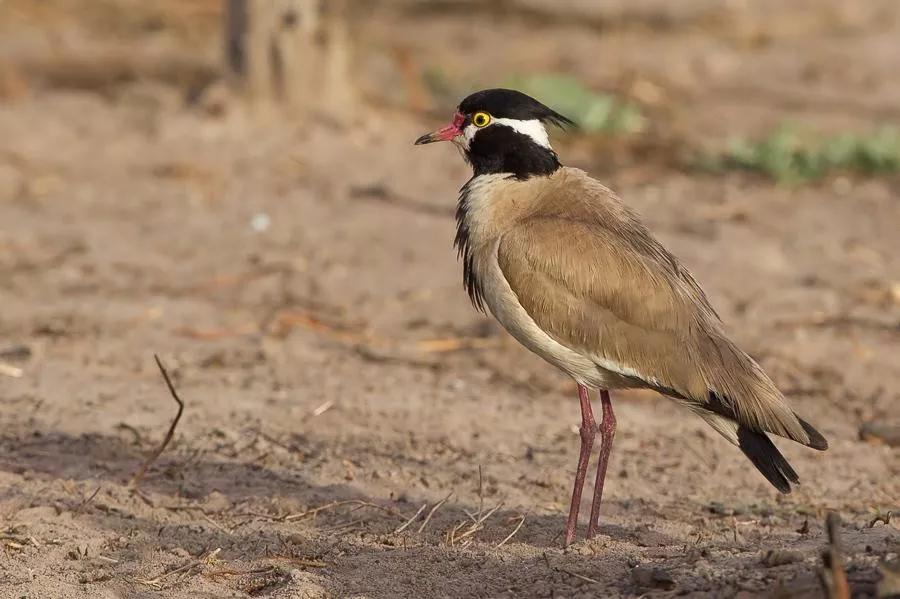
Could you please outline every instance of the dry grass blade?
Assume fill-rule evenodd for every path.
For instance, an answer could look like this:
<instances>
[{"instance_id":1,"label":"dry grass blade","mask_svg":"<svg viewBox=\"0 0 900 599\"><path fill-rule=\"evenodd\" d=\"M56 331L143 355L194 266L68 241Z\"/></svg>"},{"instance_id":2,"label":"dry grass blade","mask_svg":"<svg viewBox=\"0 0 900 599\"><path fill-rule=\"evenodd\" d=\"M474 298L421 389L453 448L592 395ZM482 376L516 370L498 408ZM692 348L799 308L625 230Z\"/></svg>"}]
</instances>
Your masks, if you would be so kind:
<instances>
[{"instance_id":1,"label":"dry grass blade","mask_svg":"<svg viewBox=\"0 0 900 599\"><path fill-rule=\"evenodd\" d=\"M446 543L451 546L473 535L484 528L484 524L488 518L504 506L503 502L484 513L479 515L472 523L462 522L449 531L446 537ZM463 529L467 524L469 526L463 532L457 535L458 532Z\"/></svg>"},{"instance_id":2,"label":"dry grass blade","mask_svg":"<svg viewBox=\"0 0 900 599\"><path fill-rule=\"evenodd\" d=\"M317 417L323 414L330 409L335 405L335 400L328 400L314 409L311 413L312 416Z\"/></svg>"},{"instance_id":3,"label":"dry grass blade","mask_svg":"<svg viewBox=\"0 0 900 599\"><path fill-rule=\"evenodd\" d=\"M572 576L581 580L595 584L603 584L597 580L584 575L579 574L566 569L560 568L555 569L562 573Z\"/></svg>"},{"instance_id":4,"label":"dry grass blade","mask_svg":"<svg viewBox=\"0 0 900 599\"><path fill-rule=\"evenodd\" d=\"M518 518L518 524L511 533L495 546L499 548L510 540L516 535L523 525L525 521L526 515L524 514Z\"/></svg>"},{"instance_id":5,"label":"dry grass blade","mask_svg":"<svg viewBox=\"0 0 900 599\"><path fill-rule=\"evenodd\" d=\"M453 493L451 491L445 498L441 500L433 506L420 526L417 531L419 533L423 532L433 516L440 507L449 500Z\"/></svg>"},{"instance_id":6,"label":"dry grass blade","mask_svg":"<svg viewBox=\"0 0 900 599\"><path fill-rule=\"evenodd\" d=\"M301 558L289 557L276 557L275 559L287 561L289 563L303 567L320 568L324 568L328 566L326 562L319 560L313 560Z\"/></svg>"},{"instance_id":7,"label":"dry grass blade","mask_svg":"<svg viewBox=\"0 0 900 599\"><path fill-rule=\"evenodd\" d=\"M96 497L100 490L102 486L98 486L91 495L86 498L73 510L72 514L73 516L77 515Z\"/></svg>"},{"instance_id":8,"label":"dry grass blade","mask_svg":"<svg viewBox=\"0 0 900 599\"><path fill-rule=\"evenodd\" d=\"M229 535L233 534L233 531L229 529L223 525L217 522L212 518L205 512L201 512L201 517L208 522L215 528Z\"/></svg>"},{"instance_id":9,"label":"dry grass blade","mask_svg":"<svg viewBox=\"0 0 900 599\"><path fill-rule=\"evenodd\" d=\"M344 500L342 501L334 501L324 505L301 512L284 516L281 520L288 522L299 520L307 517L314 516L323 511L346 505L355 505L361 508L366 507L376 509L390 514L405 521L406 517L395 510L373 503L360 500Z\"/></svg>"},{"instance_id":10,"label":"dry grass blade","mask_svg":"<svg viewBox=\"0 0 900 599\"><path fill-rule=\"evenodd\" d=\"M427 507L427 503L423 503L421 507L417 510L415 514L399 526L393 531L394 534L398 534L406 530L425 509Z\"/></svg>"},{"instance_id":11,"label":"dry grass blade","mask_svg":"<svg viewBox=\"0 0 900 599\"><path fill-rule=\"evenodd\" d=\"M558 567L551 565L548 555L545 552L542 556L543 561L549 570L555 572L565 574L593 584L603 584L597 580L584 575L573 572L567 569Z\"/></svg>"},{"instance_id":12,"label":"dry grass blade","mask_svg":"<svg viewBox=\"0 0 900 599\"><path fill-rule=\"evenodd\" d=\"M479 508L479 516L483 511L484 504L483 487L483 469L481 464L479 464L478 469L478 486Z\"/></svg>"},{"instance_id":13,"label":"dry grass blade","mask_svg":"<svg viewBox=\"0 0 900 599\"><path fill-rule=\"evenodd\" d=\"M154 354L154 358L167 386L171 396L178 405L178 409L175 417L171 424L163 441L134 474L129 482L129 487L136 487L144 477L148 468L153 464L163 452L171 441L184 409L184 403L179 396L172 382L166 369L162 363L158 355Z\"/></svg>"},{"instance_id":14,"label":"dry grass blade","mask_svg":"<svg viewBox=\"0 0 900 599\"><path fill-rule=\"evenodd\" d=\"M164 589L163 582L170 577L187 575L195 569L212 562L221 551L220 547L198 558L191 560L183 565L167 571L159 575L152 579L135 579L136 582L155 588L159 590Z\"/></svg>"},{"instance_id":15,"label":"dry grass blade","mask_svg":"<svg viewBox=\"0 0 900 599\"><path fill-rule=\"evenodd\" d=\"M267 566L269 567L246 570L220 569L204 573L203 576L209 578L214 578L222 576L237 576L254 575L270 573L276 569L276 566Z\"/></svg>"}]
</instances>

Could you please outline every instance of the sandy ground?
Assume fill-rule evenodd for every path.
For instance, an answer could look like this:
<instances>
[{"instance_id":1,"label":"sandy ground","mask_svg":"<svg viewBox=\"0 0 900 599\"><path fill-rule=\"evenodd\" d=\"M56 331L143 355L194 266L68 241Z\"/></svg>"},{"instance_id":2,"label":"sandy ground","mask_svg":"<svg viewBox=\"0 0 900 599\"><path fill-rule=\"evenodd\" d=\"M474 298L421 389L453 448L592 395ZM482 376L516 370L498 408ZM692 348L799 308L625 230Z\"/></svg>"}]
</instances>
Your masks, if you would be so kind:
<instances>
[{"instance_id":1,"label":"sandy ground","mask_svg":"<svg viewBox=\"0 0 900 599\"><path fill-rule=\"evenodd\" d=\"M141 80L105 93L41 87L0 105L0 364L0 597L577 597L654 595L818 597L825 512L839 510L849 577L856 596L873 596L881 560L898 558L898 521L872 523L876 515L900 508L899 449L859 439L865 422L898 423L900 314L900 179L841 179L789 189L747 175L712 176L671 167L665 160L569 140L559 145L564 162L592 170L618 190L702 282L731 331L832 444L825 454L778 442L804 482L791 496L779 496L737 451L695 418L649 392L614 394L619 425L598 538L560 548L577 451L579 414L573 384L518 346L468 305L451 245L456 190L467 178L466 168L450 147L413 148L411 140L437 123L419 115L369 102L348 126L321 120L294 122L253 114L229 98L224 113L185 103L180 89ZM663 94L655 114L676 144L760 130L791 116L825 128L881 123L899 103L900 23L893 2L874 2L864 11L838 1L791 29L763 2L735 27L707 36L692 22L624 23L614 37L564 24L544 26L539 44L528 42L535 23L487 16L516 52L469 28L471 16L450 10L437 21L413 14L396 35L426 64L446 57L451 72L481 58L483 82L536 61L536 68L566 68L608 88L638 74ZM164 435L176 410L152 359L155 352L167 364L186 407L173 441L135 489L127 481ZM375 18L367 31L372 44L386 36ZM26 47L24 35L3 38L9 47Z\"/></svg>"}]
</instances>

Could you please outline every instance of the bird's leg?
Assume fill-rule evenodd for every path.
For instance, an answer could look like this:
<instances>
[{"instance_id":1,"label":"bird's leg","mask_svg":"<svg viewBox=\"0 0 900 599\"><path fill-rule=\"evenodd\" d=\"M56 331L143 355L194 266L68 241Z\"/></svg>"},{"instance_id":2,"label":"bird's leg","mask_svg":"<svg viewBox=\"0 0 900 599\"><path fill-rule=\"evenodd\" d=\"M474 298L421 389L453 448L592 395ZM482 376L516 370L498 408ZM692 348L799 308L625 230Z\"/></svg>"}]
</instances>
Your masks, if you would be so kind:
<instances>
[{"instance_id":1,"label":"bird's leg","mask_svg":"<svg viewBox=\"0 0 900 599\"><path fill-rule=\"evenodd\" d=\"M601 438L601 445L590 518L587 537L592 538L599 528L599 513L605 477L616 429L616 421L608 391L601 389L600 394L602 409L602 420L599 427L599 431Z\"/></svg>"},{"instance_id":2,"label":"bird's leg","mask_svg":"<svg viewBox=\"0 0 900 599\"><path fill-rule=\"evenodd\" d=\"M597 432L597 426L593 416L588 389L583 385L579 383L578 388L582 420L580 431L581 443L576 475L568 519L566 525L564 546L568 546L574 539L576 531L580 503L592 446Z\"/></svg>"}]
</instances>

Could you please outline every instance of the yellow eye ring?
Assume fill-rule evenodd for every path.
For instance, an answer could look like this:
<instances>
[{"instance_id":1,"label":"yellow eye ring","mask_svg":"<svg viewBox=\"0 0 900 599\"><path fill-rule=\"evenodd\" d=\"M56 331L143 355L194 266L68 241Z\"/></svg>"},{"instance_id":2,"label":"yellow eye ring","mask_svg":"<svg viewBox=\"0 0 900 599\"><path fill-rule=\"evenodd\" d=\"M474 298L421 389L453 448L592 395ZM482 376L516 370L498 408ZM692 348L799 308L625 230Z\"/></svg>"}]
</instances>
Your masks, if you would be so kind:
<instances>
[{"instance_id":1,"label":"yellow eye ring","mask_svg":"<svg viewBox=\"0 0 900 599\"><path fill-rule=\"evenodd\" d=\"M484 112L478 112L473 115L472 119L472 123L477 127L482 128L488 125L491 121L491 117L488 113Z\"/></svg>"}]
</instances>

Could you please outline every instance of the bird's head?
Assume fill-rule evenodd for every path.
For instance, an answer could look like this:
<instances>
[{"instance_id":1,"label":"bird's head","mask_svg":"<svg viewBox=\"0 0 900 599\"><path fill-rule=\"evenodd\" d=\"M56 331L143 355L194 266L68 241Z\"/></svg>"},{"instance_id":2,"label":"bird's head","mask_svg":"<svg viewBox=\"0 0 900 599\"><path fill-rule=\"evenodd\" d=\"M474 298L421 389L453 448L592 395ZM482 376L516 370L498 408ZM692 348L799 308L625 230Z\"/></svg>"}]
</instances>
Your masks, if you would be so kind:
<instances>
[{"instance_id":1,"label":"bird's head","mask_svg":"<svg viewBox=\"0 0 900 599\"><path fill-rule=\"evenodd\" d=\"M550 144L546 124L562 127L576 125L572 121L522 92L506 89L488 89L471 94L460 102L453 119L449 125L420 137L414 143L418 145L441 141L451 141L461 149L476 175L496 173L509 173L521 179L533 176L548 175L560 167L557 156Z\"/></svg>"}]
</instances>

